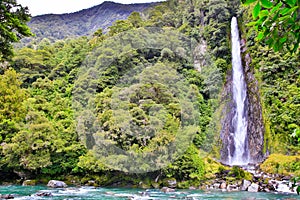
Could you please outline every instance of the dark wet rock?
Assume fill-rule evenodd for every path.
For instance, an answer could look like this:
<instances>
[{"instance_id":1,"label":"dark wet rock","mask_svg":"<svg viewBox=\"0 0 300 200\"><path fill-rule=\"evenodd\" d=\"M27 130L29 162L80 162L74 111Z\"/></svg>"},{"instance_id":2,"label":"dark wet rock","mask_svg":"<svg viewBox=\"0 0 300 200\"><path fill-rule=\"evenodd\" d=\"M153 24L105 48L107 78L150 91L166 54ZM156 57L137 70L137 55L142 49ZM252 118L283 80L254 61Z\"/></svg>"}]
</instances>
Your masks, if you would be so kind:
<instances>
[{"instance_id":1,"label":"dark wet rock","mask_svg":"<svg viewBox=\"0 0 300 200\"><path fill-rule=\"evenodd\" d=\"M268 183L266 188L270 191L276 191L276 190L273 184Z\"/></svg>"},{"instance_id":2,"label":"dark wet rock","mask_svg":"<svg viewBox=\"0 0 300 200\"><path fill-rule=\"evenodd\" d=\"M248 187L248 191L251 192L258 192L259 190L259 185L255 183L253 183Z\"/></svg>"},{"instance_id":3,"label":"dark wet rock","mask_svg":"<svg viewBox=\"0 0 300 200\"><path fill-rule=\"evenodd\" d=\"M231 192L234 191L239 191L239 186L235 184L234 184L227 185L227 189L226 187L227 191Z\"/></svg>"},{"instance_id":4,"label":"dark wet rock","mask_svg":"<svg viewBox=\"0 0 300 200\"><path fill-rule=\"evenodd\" d=\"M36 196L48 197L53 196L51 192L39 192L41 193L37 193Z\"/></svg>"},{"instance_id":5,"label":"dark wet rock","mask_svg":"<svg viewBox=\"0 0 300 200\"><path fill-rule=\"evenodd\" d=\"M48 187L57 188L66 188L67 186L67 184L65 182L56 180L50 180L47 185Z\"/></svg>"},{"instance_id":6,"label":"dark wet rock","mask_svg":"<svg viewBox=\"0 0 300 200\"><path fill-rule=\"evenodd\" d=\"M245 180L244 179L242 185L241 189L242 191L246 191L251 184L251 181Z\"/></svg>"},{"instance_id":7,"label":"dark wet rock","mask_svg":"<svg viewBox=\"0 0 300 200\"><path fill-rule=\"evenodd\" d=\"M14 195L10 194L1 195L0 193L0 199L14 199Z\"/></svg>"},{"instance_id":8,"label":"dark wet rock","mask_svg":"<svg viewBox=\"0 0 300 200\"><path fill-rule=\"evenodd\" d=\"M264 138L265 128L262 113L262 108L260 98L260 92L258 82L254 75L254 69L253 65L250 65L251 61L251 57L247 53L243 59L243 63L245 71L245 80L247 84L247 98L248 102L247 113L247 118L248 126L247 124L248 142L248 147L250 151L250 158L251 162L256 163L262 162L264 159L263 149L264 145ZM268 149L268 147L265 148Z\"/></svg>"}]
</instances>

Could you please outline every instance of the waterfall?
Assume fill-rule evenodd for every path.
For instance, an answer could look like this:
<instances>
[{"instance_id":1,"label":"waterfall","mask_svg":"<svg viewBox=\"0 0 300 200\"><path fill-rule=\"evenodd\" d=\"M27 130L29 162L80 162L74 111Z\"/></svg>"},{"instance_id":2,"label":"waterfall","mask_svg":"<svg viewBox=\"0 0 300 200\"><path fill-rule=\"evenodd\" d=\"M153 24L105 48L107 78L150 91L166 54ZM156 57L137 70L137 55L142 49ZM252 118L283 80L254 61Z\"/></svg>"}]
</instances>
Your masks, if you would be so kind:
<instances>
[{"instance_id":1,"label":"waterfall","mask_svg":"<svg viewBox=\"0 0 300 200\"><path fill-rule=\"evenodd\" d=\"M232 87L233 99L235 107L235 112L231 122L234 131L231 135L234 148L228 147L229 154L228 155L228 164L233 165L243 165L248 164L249 160L248 142L247 135L247 103L247 88L244 75L244 72L241 59L239 31L236 17L233 17L231 21L231 27L232 49Z\"/></svg>"}]
</instances>

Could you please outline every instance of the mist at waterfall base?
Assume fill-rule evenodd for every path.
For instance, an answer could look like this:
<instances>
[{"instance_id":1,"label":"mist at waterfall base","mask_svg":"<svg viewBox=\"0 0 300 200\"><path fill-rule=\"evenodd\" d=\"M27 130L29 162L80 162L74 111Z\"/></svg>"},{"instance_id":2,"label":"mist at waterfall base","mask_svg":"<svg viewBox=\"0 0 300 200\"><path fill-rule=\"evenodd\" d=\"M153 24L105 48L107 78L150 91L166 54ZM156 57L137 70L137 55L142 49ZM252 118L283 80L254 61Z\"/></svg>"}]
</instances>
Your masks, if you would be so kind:
<instances>
[{"instance_id":1,"label":"mist at waterfall base","mask_svg":"<svg viewBox=\"0 0 300 200\"><path fill-rule=\"evenodd\" d=\"M148 190L128 188L103 188L85 187L77 188L55 189L50 189L44 186L0 186L0 194L13 194L16 199L29 200L40 199L45 199L64 200L62 199L75 200L80 199L91 200L98 199L105 200L142 199L160 200L169 199L191 199L195 200L210 199L218 200L225 199L237 200L240 199L274 199L278 200L285 199L292 199L290 198L298 199L298 195L284 194L267 193L261 192L257 193L243 192L224 192L218 191L206 192L199 190L176 190L175 192L165 193L155 189ZM36 195L43 192L49 192L54 196L48 197L44 197L38 196Z\"/></svg>"},{"instance_id":2,"label":"mist at waterfall base","mask_svg":"<svg viewBox=\"0 0 300 200\"><path fill-rule=\"evenodd\" d=\"M233 17L231 23L232 52L232 83L233 87L232 92L233 98L235 105L235 113L232 120L232 125L234 128L234 132L230 134L234 148L228 147L229 154L228 155L228 165L247 165L249 161L249 155L247 141L247 129L246 108L247 88L245 80L243 68L241 59L240 46L240 42L238 25L236 17Z\"/></svg>"}]
</instances>

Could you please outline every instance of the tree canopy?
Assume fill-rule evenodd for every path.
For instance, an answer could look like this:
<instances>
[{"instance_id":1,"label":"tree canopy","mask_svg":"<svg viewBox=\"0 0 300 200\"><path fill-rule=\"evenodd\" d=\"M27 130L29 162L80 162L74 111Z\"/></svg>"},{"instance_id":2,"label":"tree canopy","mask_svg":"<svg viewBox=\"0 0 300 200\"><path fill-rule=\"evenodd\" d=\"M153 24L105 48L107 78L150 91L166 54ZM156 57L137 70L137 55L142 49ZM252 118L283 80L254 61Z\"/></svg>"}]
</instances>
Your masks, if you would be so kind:
<instances>
[{"instance_id":1,"label":"tree canopy","mask_svg":"<svg viewBox=\"0 0 300 200\"><path fill-rule=\"evenodd\" d=\"M26 24L29 20L30 19L30 15L27 7L23 7L22 5L18 4L16 0L1 0L0 3L0 22L1 20L0 27L0 61L7 58L12 55L12 44L13 42L17 42L23 37L32 35L32 34L29 28Z\"/></svg>"}]
</instances>

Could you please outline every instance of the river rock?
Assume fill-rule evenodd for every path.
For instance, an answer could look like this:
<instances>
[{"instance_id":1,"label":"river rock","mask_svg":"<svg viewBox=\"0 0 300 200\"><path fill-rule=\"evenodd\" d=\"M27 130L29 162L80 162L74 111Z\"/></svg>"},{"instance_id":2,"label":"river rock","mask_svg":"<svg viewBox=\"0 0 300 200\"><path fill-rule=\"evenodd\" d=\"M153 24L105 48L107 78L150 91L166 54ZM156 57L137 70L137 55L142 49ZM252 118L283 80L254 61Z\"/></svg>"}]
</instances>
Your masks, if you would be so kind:
<instances>
[{"instance_id":1,"label":"river rock","mask_svg":"<svg viewBox=\"0 0 300 200\"><path fill-rule=\"evenodd\" d=\"M190 185L189 190L196 190L196 187L192 186L191 187Z\"/></svg>"},{"instance_id":2,"label":"river rock","mask_svg":"<svg viewBox=\"0 0 300 200\"><path fill-rule=\"evenodd\" d=\"M14 199L14 195L10 194L2 195L0 193L0 199Z\"/></svg>"},{"instance_id":3,"label":"river rock","mask_svg":"<svg viewBox=\"0 0 300 200\"><path fill-rule=\"evenodd\" d=\"M177 184L177 183L176 179L171 179L167 180L168 187L172 188L176 188Z\"/></svg>"},{"instance_id":4,"label":"river rock","mask_svg":"<svg viewBox=\"0 0 300 200\"><path fill-rule=\"evenodd\" d=\"M57 188L63 188L67 187L67 184L65 182L61 181L54 180L50 180L47 185L48 187Z\"/></svg>"},{"instance_id":5,"label":"river rock","mask_svg":"<svg viewBox=\"0 0 300 200\"><path fill-rule=\"evenodd\" d=\"M175 192L175 189L170 188L166 187L162 187L164 188L161 188L161 191L165 193L174 192Z\"/></svg>"},{"instance_id":6,"label":"river rock","mask_svg":"<svg viewBox=\"0 0 300 200\"><path fill-rule=\"evenodd\" d=\"M251 184L251 182L247 180L243 180L242 186L241 189L242 191L246 191Z\"/></svg>"},{"instance_id":7,"label":"river rock","mask_svg":"<svg viewBox=\"0 0 300 200\"><path fill-rule=\"evenodd\" d=\"M296 191L291 190L291 186L292 186L291 182L287 181L283 180L285 181L276 181L276 185L275 189L277 192L286 193L291 193L296 194Z\"/></svg>"},{"instance_id":8,"label":"river rock","mask_svg":"<svg viewBox=\"0 0 300 200\"><path fill-rule=\"evenodd\" d=\"M219 189L220 187L220 183L214 183L213 185L213 189Z\"/></svg>"},{"instance_id":9,"label":"river rock","mask_svg":"<svg viewBox=\"0 0 300 200\"><path fill-rule=\"evenodd\" d=\"M226 189L227 185L226 182L222 182L220 185L220 189L223 189L221 190Z\"/></svg>"},{"instance_id":10,"label":"river rock","mask_svg":"<svg viewBox=\"0 0 300 200\"><path fill-rule=\"evenodd\" d=\"M227 189L227 191L231 192L235 191L239 191L239 189L238 185L232 184L234 185L228 185L226 189Z\"/></svg>"},{"instance_id":11,"label":"river rock","mask_svg":"<svg viewBox=\"0 0 300 200\"><path fill-rule=\"evenodd\" d=\"M51 192L39 192L41 193L37 193L36 196L48 197L53 196Z\"/></svg>"},{"instance_id":12,"label":"river rock","mask_svg":"<svg viewBox=\"0 0 300 200\"><path fill-rule=\"evenodd\" d=\"M258 192L259 190L259 185L255 183L253 183L248 187L248 191L251 192Z\"/></svg>"},{"instance_id":13,"label":"river rock","mask_svg":"<svg viewBox=\"0 0 300 200\"><path fill-rule=\"evenodd\" d=\"M97 181L91 180L90 180L84 185L89 186L95 186L95 187L99 185L95 182Z\"/></svg>"},{"instance_id":14,"label":"river rock","mask_svg":"<svg viewBox=\"0 0 300 200\"><path fill-rule=\"evenodd\" d=\"M22 186L35 186L36 184L36 180L25 180L22 184Z\"/></svg>"}]
</instances>

